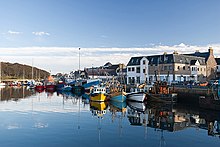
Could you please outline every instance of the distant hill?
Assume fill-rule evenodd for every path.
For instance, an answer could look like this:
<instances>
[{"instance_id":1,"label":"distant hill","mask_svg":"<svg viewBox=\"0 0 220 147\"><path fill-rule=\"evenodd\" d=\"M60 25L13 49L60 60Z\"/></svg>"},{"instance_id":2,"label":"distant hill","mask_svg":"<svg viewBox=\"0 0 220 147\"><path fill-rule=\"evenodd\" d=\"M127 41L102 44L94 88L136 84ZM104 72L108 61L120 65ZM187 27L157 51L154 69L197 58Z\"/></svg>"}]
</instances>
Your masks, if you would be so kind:
<instances>
[{"instance_id":1,"label":"distant hill","mask_svg":"<svg viewBox=\"0 0 220 147\"><path fill-rule=\"evenodd\" d=\"M19 63L15 63L1 62L1 72L2 80L9 79L31 79L32 77L32 66L20 64ZM36 79L44 79L49 76L49 72L48 72L44 70L38 69L40 68L33 67L33 78Z\"/></svg>"}]
</instances>

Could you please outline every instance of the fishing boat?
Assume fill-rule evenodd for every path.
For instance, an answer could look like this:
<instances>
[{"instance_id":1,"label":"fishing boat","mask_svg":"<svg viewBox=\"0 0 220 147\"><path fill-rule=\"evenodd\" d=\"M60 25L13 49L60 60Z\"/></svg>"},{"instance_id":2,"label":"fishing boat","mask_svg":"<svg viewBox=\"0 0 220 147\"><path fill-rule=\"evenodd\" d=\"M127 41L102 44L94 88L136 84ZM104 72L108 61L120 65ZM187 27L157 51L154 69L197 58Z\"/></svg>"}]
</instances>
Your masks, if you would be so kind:
<instances>
[{"instance_id":1,"label":"fishing boat","mask_svg":"<svg viewBox=\"0 0 220 147\"><path fill-rule=\"evenodd\" d=\"M145 93L143 92L133 92L128 94L127 95L127 100L131 101L144 102L144 101L146 97Z\"/></svg>"},{"instance_id":2,"label":"fishing boat","mask_svg":"<svg viewBox=\"0 0 220 147\"><path fill-rule=\"evenodd\" d=\"M90 96L90 100L93 101L106 101L107 100L106 95L107 97L106 88L104 87L98 86L94 86L94 89L93 87L92 92Z\"/></svg>"},{"instance_id":3,"label":"fishing boat","mask_svg":"<svg viewBox=\"0 0 220 147\"><path fill-rule=\"evenodd\" d=\"M87 80L87 83L82 85L83 88L84 86L85 92L86 93L90 93L91 91L91 87L95 86L100 84L100 80Z\"/></svg>"},{"instance_id":4,"label":"fishing boat","mask_svg":"<svg viewBox=\"0 0 220 147\"><path fill-rule=\"evenodd\" d=\"M62 89L62 91L68 92L66 91L71 92L72 90L72 86L68 85L65 85Z\"/></svg>"},{"instance_id":5,"label":"fishing boat","mask_svg":"<svg viewBox=\"0 0 220 147\"><path fill-rule=\"evenodd\" d=\"M46 83L45 87L46 91L55 91L56 85L54 82L54 80L52 76L50 75L47 80Z\"/></svg>"},{"instance_id":6,"label":"fishing boat","mask_svg":"<svg viewBox=\"0 0 220 147\"><path fill-rule=\"evenodd\" d=\"M41 82L36 82L35 85L35 89L38 91L43 91L45 88L44 84Z\"/></svg>"},{"instance_id":7,"label":"fishing boat","mask_svg":"<svg viewBox=\"0 0 220 147\"><path fill-rule=\"evenodd\" d=\"M172 92L172 91L167 84L167 82L165 82L157 81L153 86L146 94L146 98L148 101L165 102L170 102L174 103L177 102L177 93Z\"/></svg>"},{"instance_id":8,"label":"fishing boat","mask_svg":"<svg viewBox=\"0 0 220 147\"><path fill-rule=\"evenodd\" d=\"M126 93L122 91L120 92L114 92L113 94L113 92L109 94L110 98L110 101L122 102L126 101Z\"/></svg>"},{"instance_id":9,"label":"fishing boat","mask_svg":"<svg viewBox=\"0 0 220 147\"><path fill-rule=\"evenodd\" d=\"M63 88L66 84L64 81L58 81L56 85L56 89L58 90L62 90Z\"/></svg>"}]
</instances>

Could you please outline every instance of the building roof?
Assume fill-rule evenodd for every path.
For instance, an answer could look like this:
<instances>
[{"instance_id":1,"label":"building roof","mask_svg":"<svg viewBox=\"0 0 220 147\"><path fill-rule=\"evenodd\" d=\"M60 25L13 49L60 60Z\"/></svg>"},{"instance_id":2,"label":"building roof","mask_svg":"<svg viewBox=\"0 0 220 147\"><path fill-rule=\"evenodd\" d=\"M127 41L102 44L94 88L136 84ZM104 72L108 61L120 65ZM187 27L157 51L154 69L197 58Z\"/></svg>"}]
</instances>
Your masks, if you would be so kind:
<instances>
[{"instance_id":1,"label":"building roof","mask_svg":"<svg viewBox=\"0 0 220 147\"><path fill-rule=\"evenodd\" d=\"M149 60L149 64L156 64L154 65L161 64L167 64L176 63L187 64L191 64L192 59L193 60L197 60L196 61L198 60L201 65L205 65L205 58L203 57L192 56L188 55L180 54L164 54L162 55L145 56L136 57L132 57L129 61L127 65L127 66L131 66L140 65L140 60L144 57L145 57Z\"/></svg>"},{"instance_id":2,"label":"building roof","mask_svg":"<svg viewBox=\"0 0 220 147\"><path fill-rule=\"evenodd\" d=\"M191 60L190 63L190 65L195 65L197 60Z\"/></svg>"},{"instance_id":3,"label":"building roof","mask_svg":"<svg viewBox=\"0 0 220 147\"><path fill-rule=\"evenodd\" d=\"M138 65L140 65L140 60L145 56L140 56L142 57L131 57L131 58L128 63L127 66Z\"/></svg>"},{"instance_id":4,"label":"building roof","mask_svg":"<svg viewBox=\"0 0 220 147\"><path fill-rule=\"evenodd\" d=\"M113 65L109 62L107 62L107 63L103 65L106 67L112 66Z\"/></svg>"},{"instance_id":5,"label":"building roof","mask_svg":"<svg viewBox=\"0 0 220 147\"><path fill-rule=\"evenodd\" d=\"M195 62L197 61L192 61L193 60L198 60L200 64L201 65L205 65L206 63L205 62L205 58L201 57L192 56L180 54L174 54L174 62L176 63L187 64L194 65L190 63L192 62L191 61L193 62L191 63Z\"/></svg>"},{"instance_id":6,"label":"building roof","mask_svg":"<svg viewBox=\"0 0 220 147\"><path fill-rule=\"evenodd\" d=\"M210 55L210 52L204 52L202 53L198 51L194 52L196 53L186 54L183 55L193 56L206 58L205 59L205 63Z\"/></svg>"}]
</instances>

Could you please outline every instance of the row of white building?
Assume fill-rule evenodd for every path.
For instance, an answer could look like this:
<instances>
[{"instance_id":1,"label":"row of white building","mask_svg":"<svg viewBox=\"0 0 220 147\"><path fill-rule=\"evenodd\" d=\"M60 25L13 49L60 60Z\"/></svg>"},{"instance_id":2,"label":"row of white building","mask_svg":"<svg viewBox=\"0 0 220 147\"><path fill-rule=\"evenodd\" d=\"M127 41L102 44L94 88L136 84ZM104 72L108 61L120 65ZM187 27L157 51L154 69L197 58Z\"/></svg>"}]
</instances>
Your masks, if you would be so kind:
<instances>
[{"instance_id":1,"label":"row of white building","mask_svg":"<svg viewBox=\"0 0 220 147\"><path fill-rule=\"evenodd\" d=\"M164 53L160 55L143 56L137 57L131 57L127 65L127 84L140 84L145 82L166 81L169 83L173 82L196 81L203 82L217 77L217 63L213 53L213 49L210 47L207 52L201 52L197 51L191 54L178 54L176 51L171 54Z\"/></svg>"}]
</instances>

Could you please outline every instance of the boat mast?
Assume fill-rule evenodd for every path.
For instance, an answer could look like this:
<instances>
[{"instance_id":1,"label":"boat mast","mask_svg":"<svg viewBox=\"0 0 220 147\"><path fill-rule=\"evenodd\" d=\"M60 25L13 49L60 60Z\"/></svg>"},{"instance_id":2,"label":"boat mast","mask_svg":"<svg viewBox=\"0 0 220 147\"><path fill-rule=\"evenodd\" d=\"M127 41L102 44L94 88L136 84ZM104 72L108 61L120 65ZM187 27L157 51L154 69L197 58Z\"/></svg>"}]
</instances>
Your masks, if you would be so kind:
<instances>
[{"instance_id":1,"label":"boat mast","mask_svg":"<svg viewBox=\"0 0 220 147\"><path fill-rule=\"evenodd\" d=\"M79 73L78 71L79 75L79 80L81 76L80 75L80 47L79 50Z\"/></svg>"}]
</instances>

